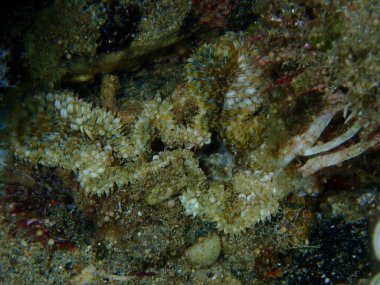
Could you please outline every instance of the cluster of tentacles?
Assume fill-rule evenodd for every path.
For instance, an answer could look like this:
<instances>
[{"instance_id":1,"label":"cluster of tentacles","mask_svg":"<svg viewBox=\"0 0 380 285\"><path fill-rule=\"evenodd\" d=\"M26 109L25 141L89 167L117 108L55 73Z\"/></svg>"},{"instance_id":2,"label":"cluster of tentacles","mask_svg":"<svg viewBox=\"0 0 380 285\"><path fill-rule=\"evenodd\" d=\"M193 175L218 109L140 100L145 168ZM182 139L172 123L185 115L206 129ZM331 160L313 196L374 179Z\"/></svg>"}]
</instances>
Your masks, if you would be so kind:
<instances>
[{"instance_id":1,"label":"cluster of tentacles","mask_svg":"<svg viewBox=\"0 0 380 285\"><path fill-rule=\"evenodd\" d=\"M45 96L38 95L25 103L25 114L15 115L28 131L28 136L14 134L16 156L32 164L41 164L51 167L58 166L76 173L82 188L89 194L108 195L116 188L127 188L136 185L147 192L147 203L153 205L181 192L180 200L187 214L215 222L220 230L230 234L237 234L270 217L278 210L280 203L289 192L308 187L316 187L312 175L319 170L357 156L380 142L380 134L363 132L363 128L375 130L377 126L369 125L353 110L346 120L344 132L328 142L318 143L319 138L337 114L347 115L350 104L343 96L331 95L327 97L325 107L307 127L304 132L291 138L280 152L278 157L268 154L266 159L276 161L271 167L262 167L266 161L255 164L254 151L264 145L262 138L266 104L270 104L266 98L265 85L268 80L258 64L259 56L254 44L242 34L228 33L215 43L202 45L188 60L186 68L187 82L176 90L173 95L163 99L158 97L146 103L128 133L124 128L122 120L110 112L78 99L70 92L59 92ZM212 167L228 170L229 176L221 178L210 175L198 166L198 158L209 162L219 154L219 162L211 162ZM181 119L176 116L180 104L176 100L179 94L184 94L186 102L193 106L193 113ZM212 142L214 132L218 134L214 144L219 146L214 156L191 151L201 149ZM289 166L296 157L313 155L296 173ZM164 144L166 151L155 154L150 146L156 138ZM354 137L360 135L358 142L342 149L331 152ZM33 120L24 120L33 112ZM239 152L247 153L243 158ZM170 175L171 179L165 179L165 175Z\"/></svg>"}]
</instances>

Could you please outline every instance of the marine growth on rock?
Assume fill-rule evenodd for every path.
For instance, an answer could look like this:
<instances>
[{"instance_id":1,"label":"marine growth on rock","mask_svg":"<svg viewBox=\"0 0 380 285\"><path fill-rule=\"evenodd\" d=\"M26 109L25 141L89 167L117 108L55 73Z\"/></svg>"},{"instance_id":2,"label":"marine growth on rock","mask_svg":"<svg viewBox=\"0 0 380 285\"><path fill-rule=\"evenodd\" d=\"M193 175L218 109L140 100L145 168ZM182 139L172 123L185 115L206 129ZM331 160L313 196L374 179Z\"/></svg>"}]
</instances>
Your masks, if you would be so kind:
<instances>
[{"instance_id":1,"label":"marine growth on rock","mask_svg":"<svg viewBox=\"0 0 380 285\"><path fill-rule=\"evenodd\" d=\"M14 131L22 129L22 135L12 132L16 158L35 165L39 164L51 167L60 167L73 172L86 194L99 196L118 195L118 191L136 187L146 190L146 202L150 205L156 205L177 194L186 214L216 223L218 229L227 234L239 234L259 222L267 220L278 211L281 201L291 192L303 190L316 191L318 187L312 174L325 167L337 164L356 156L379 143L380 137L376 132L376 123L367 123L359 118L342 134L328 142L318 145L318 139L330 123L333 117L345 115L351 104L344 95L336 93L325 96L326 104L322 111L311 120L306 120L300 133L291 137L278 119L279 135L285 139L279 146L271 145L273 141L266 127L275 116L268 92L270 77L265 68L265 56L259 54L256 40L242 33L229 32L212 43L202 45L187 61L185 68L187 81L176 88L172 95L164 98L158 95L145 103L142 110L131 125L127 125L114 113L78 98L74 93L65 90L31 97L20 105L20 113L15 115ZM356 144L333 153L329 152L349 140L367 126L373 129ZM299 168L293 162L296 157L315 156ZM158 139L163 145L165 150L157 152L151 146ZM209 145L213 145L213 154L201 153ZM222 168L228 175L215 175Z\"/></svg>"}]
</instances>

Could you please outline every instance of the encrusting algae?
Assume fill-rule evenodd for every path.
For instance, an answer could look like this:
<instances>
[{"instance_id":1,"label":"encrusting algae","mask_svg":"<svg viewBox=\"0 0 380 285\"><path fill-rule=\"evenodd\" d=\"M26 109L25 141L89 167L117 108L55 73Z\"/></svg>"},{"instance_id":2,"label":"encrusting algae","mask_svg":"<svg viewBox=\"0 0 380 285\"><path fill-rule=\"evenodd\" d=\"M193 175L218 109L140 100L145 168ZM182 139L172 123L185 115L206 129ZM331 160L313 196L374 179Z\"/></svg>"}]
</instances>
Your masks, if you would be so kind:
<instances>
[{"instance_id":1,"label":"encrusting algae","mask_svg":"<svg viewBox=\"0 0 380 285\"><path fill-rule=\"evenodd\" d=\"M60 167L75 173L83 191L89 195L118 195L118 191L127 191L131 187L145 191L147 204L156 205L180 193L180 200L186 214L216 223L219 230L227 234L239 234L259 222L267 220L278 211L281 201L291 192L303 190L314 192L319 190L312 174L326 166L335 165L358 155L380 142L380 136L375 134L376 122L369 123L372 131L355 145L331 154L319 155L334 149L349 140L366 125L359 119L346 132L329 142L316 146L319 138L334 116L351 107L346 97L340 93L326 95L326 107L306 126L306 130L295 136L288 136L278 119L279 135L285 136L281 145L270 145L272 141L265 129L268 120L275 116L266 91L270 79L263 66L263 58L259 56L255 40L241 33L227 33L214 43L204 44L188 60L186 67L187 82L179 85L172 95L165 98L158 96L146 103L132 125L127 129L122 120L112 112L77 98L72 92L62 91L31 97L20 106L21 113L30 110L33 114L33 119L26 121L27 116L18 115L18 122L31 131L22 136L15 134L12 135L17 158L35 165L40 164L50 167ZM192 113L180 117L181 105L174 100L179 96L191 107ZM296 157L316 155L300 168L292 163ZM198 151L210 144L218 145L216 153L204 156ZM224 177L212 176L212 167L227 169L229 176ZM158 152L152 149L152 144L158 140L164 145L164 150ZM208 170L206 164L216 155L220 155L219 165L211 163ZM199 161L205 161L203 168Z\"/></svg>"}]
</instances>

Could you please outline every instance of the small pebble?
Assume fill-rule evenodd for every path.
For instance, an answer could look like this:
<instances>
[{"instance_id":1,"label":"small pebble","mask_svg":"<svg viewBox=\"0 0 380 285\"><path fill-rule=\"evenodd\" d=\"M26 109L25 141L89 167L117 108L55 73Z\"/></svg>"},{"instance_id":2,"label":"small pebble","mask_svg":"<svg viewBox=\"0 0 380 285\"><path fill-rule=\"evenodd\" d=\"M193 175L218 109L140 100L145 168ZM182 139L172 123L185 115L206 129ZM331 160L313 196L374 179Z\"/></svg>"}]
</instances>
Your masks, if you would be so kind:
<instances>
[{"instance_id":1,"label":"small pebble","mask_svg":"<svg viewBox=\"0 0 380 285\"><path fill-rule=\"evenodd\" d=\"M171 199L173 200L169 200L167 203L167 207L169 208L173 208L175 205L175 200Z\"/></svg>"},{"instance_id":2,"label":"small pebble","mask_svg":"<svg viewBox=\"0 0 380 285\"><path fill-rule=\"evenodd\" d=\"M208 266L213 264L218 258L221 252L222 248L220 239L217 234L212 234L212 235L201 239L196 243L192 246L186 250L185 255L186 259L189 263L193 265Z\"/></svg>"}]
</instances>

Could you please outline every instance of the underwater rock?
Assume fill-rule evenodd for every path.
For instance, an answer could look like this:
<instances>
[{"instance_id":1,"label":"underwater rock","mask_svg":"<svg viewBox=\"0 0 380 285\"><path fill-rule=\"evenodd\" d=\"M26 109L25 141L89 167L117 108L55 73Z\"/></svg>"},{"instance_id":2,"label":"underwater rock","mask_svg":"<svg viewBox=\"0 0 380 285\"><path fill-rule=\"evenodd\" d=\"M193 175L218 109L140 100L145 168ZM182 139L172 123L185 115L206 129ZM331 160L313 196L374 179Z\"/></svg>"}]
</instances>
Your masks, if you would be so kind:
<instances>
[{"instance_id":1,"label":"underwater rock","mask_svg":"<svg viewBox=\"0 0 380 285\"><path fill-rule=\"evenodd\" d=\"M218 258L220 254L222 249L220 239L217 234L213 234L204 238L200 238L198 242L186 250L185 255L186 260L192 265L209 266L213 264Z\"/></svg>"}]
</instances>

